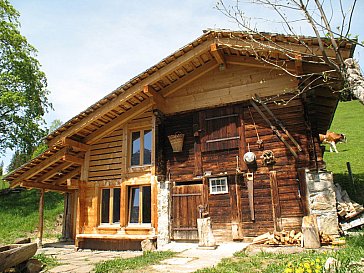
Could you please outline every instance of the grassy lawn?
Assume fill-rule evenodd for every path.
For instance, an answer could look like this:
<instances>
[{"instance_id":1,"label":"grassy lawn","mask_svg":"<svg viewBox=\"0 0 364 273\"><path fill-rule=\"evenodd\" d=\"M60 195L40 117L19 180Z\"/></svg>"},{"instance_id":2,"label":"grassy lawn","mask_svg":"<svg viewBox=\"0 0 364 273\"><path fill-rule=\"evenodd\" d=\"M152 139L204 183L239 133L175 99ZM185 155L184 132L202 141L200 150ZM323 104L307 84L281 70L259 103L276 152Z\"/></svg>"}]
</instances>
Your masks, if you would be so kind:
<instances>
[{"instance_id":1,"label":"grassy lawn","mask_svg":"<svg viewBox=\"0 0 364 273\"><path fill-rule=\"evenodd\" d=\"M225 259L215 267L196 271L196 273L231 273L235 272L264 273L322 273L324 264L329 256L339 260L340 266L337 270L331 272L340 273L348 272L357 273L362 272L363 268L356 267L352 262L354 261L359 262L364 255L364 235L360 235L347 240L347 246L337 251L310 251L294 254L276 254L261 252L258 254L251 256L244 252L237 252L233 258ZM350 268L351 272L346 270Z\"/></svg>"},{"instance_id":2,"label":"grassy lawn","mask_svg":"<svg viewBox=\"0 0 364 273\"><path fill-rule=\"evenodd\" d=\"M326 147L326 151L324 155L324 159L327 164L327 169L334 172L334 181L340 183L348 192L351 198L361 204L364 204L364 139L362 135L364 131L364 106L357 101L353 101L349 102L340 102L335 114L330 130L339 133L344 133L347 138L347 143L337 145L339 153L330 153L328 145ZM350 162L354 178L354 184L350 181L347 170L346 162Z\"/></svg>"},{"instance_id":3,"label":"grassy lawn","mask_svg":"<svg viewBox=\"0 0 364 273\"><path fill-rule=\"evenodd\" d=\"M157 264L162 260L172 257L174 254L174 252L168 251L157 251L155 252L144 252L143 255L127 259L116 259L103 262L96 265L95 270L96 273L114 272L114 273L118 272L122 272L128 270L133 270L140 269L147 266Z\"/></svg>"},{"instance_id":4,"label":"grassy lawn","mask_svg":"<svg viewBox=\"0 0 364 273\"><path fill-rule=\"evenodd\" d=\"M29 190L18 193L13 193L0 196L0 244L5 244L14 242L15 239L36 236L35 230L37 229L38 223L39 192L35 190ZM45 197L44 224L44 238L55 236L52 233L55 227L55 220L59 214L63 213L63 195L52 192L46 192Z\"/></svg>"}]
</instances>

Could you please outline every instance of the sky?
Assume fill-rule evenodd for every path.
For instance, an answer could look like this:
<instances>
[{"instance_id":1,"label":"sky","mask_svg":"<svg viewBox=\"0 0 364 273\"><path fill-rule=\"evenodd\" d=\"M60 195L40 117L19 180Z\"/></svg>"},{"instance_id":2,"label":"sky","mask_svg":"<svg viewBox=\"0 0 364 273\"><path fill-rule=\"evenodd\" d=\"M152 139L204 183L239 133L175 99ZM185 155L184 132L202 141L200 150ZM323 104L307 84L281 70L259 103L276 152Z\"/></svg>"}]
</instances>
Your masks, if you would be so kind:
<instances>
[{"instance_id":1,"label":"sky","mask_svg":"<svg viewBox=\"0 0 364 273\"><path fill-rule=\"evenodd\" d=\"M55 118L60 120L64 123L130 79L147 69L178 49L202 35L202 30L210 28L217 28L239 30L238 26L215 8L216 0L148 0L39 0L8 0L20 13L21 32L38 51L38 59L47 77L50 92L49 100L53 103L54 110L47 114L45 118L49 125ZM359 1L354 16L352 34L359 34L359 39L364 40L364 19L362 15L364 11L364 1ZM246 12L253 17L273 18L274 15L258 7L245 4ZM264 31L273 32L282 32L281 26L274 26L268 22L263 22L260 26ZM6 155L0 159L7 166L11 157L11 151L7 151ZM354 56L364 65L359 55L364 56L364 52L361 48ZM309 34L303 26L300 30L304 34Z\"/></svg>"}]
</instances>

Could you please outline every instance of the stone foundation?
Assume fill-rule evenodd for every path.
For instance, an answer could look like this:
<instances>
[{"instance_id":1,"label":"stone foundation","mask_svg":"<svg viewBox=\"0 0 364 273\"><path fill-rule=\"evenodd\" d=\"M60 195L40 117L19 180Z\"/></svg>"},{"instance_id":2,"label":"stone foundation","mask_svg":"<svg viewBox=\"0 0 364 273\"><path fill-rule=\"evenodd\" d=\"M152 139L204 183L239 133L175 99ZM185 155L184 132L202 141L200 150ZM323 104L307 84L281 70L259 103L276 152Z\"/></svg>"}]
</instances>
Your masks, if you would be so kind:
<instances>
[{"instance_id":1,"label":"stone foundation","mask_svg":"<svg viewBox=\"0 0 364 273\"><path fill-rule=\"evenodd\" d=\"M170 212L171 202L170 191L171 189L169 181L158 181L158 194L157 198L158 202L158 226L157 247L159 248L165 245L170 242Z\"/></svg>"},{"instance_id":2,"label":"stone foundation","mask_svg":"<svg viewBox=\"0 0 364 273\"><path fill-rule=\"evenodd\" d=\"M310 214L314 214L317 215L318 224L319 230L325 233L331 235L338 235L338 222L336 204L336 200L335 187L333 181L333 176L331 172L325 171L312 171L306 170L307 193L308 203Z\"/></svg>"}]
</instances>

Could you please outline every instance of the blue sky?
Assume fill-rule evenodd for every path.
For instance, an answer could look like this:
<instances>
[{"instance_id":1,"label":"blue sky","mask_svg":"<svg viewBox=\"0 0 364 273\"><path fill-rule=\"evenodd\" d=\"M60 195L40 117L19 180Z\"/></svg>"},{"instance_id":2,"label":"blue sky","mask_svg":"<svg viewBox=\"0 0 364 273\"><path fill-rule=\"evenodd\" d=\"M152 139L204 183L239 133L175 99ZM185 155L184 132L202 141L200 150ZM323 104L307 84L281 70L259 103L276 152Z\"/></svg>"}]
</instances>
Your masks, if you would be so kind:
<instances>
[{"instance_id":1,"label":"blue sky","mask_svg":"<svg viewBox=\"0 0 364 273\"><path fill-rule=\"evenodd\" d=\"M231 22L214 8L216 0L189 0L181 1L171 0L167 1L157 0L142 1L134 0L10 0L11 4L20 12L21 32L38 51L38 58L48 79L48 88L51 92L50 100L53 104L55 111L46 115L46 119L50 124L55 118L65 122L133 77L155 64L168 55L201 35L203 29L212 28L221 28L238 29L235 23ZM364 1L358 1L352 32L360 35L361 40L364 40L364 20L362 15L364 11ZM271 16L260 8L245 5L249 14L253 16ZM263 27L265 31L276 32L283 32L276 26L265 23ZM7 165L10 157L8 152L6 156L0 159ZM304 27L301 31L306 35Z\"/></svg>"}]
</instances>

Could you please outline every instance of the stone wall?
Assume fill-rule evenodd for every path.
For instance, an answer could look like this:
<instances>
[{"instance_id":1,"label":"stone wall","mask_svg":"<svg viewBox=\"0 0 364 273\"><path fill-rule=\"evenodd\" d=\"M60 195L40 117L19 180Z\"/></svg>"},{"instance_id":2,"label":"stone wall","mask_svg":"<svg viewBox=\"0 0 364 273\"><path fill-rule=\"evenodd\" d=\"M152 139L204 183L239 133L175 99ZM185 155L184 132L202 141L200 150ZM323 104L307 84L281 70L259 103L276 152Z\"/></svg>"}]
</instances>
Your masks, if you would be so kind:
<instances>
[{"instance_id":1,"label":"stone wall","mask_svg":"<svg viewBox=\"0 0 364 273\"><path fill-rule=\"evenodd\" d=\"M170 239L170 210L171 204L170 189L171 189L169 181L158 181L158 194L157 198L158 202L158 226L157 247L159 248L163 246L168 243L169 243Z\"/></svg>"},{"instance_id":2,"label":"stone wall","mask_svg":"<svg viewBox=\"0 0 364 273\"><path fill-rule=\"evenodd\" d=\"M312 171L306 170L307 194L308 201L310 213L317 215L319 229L325 233L325 234L336 235L338 234L338 222L336 204L336 200L335 187L333 181L333 176L331 172L325 171Z\"/></svg>"}]
</instances>

